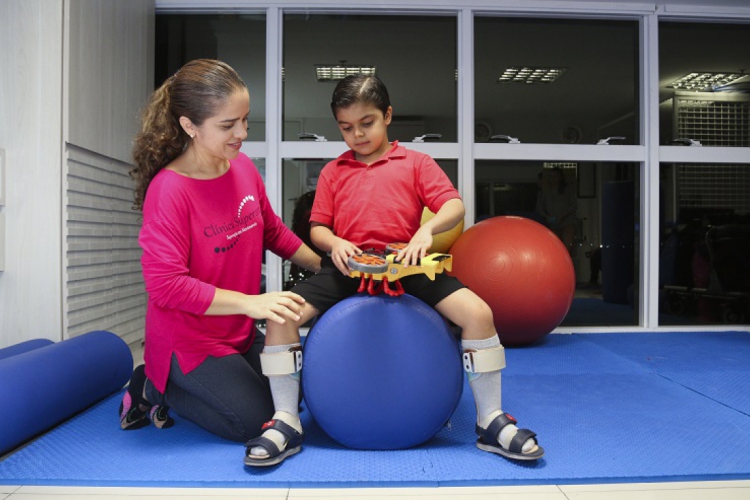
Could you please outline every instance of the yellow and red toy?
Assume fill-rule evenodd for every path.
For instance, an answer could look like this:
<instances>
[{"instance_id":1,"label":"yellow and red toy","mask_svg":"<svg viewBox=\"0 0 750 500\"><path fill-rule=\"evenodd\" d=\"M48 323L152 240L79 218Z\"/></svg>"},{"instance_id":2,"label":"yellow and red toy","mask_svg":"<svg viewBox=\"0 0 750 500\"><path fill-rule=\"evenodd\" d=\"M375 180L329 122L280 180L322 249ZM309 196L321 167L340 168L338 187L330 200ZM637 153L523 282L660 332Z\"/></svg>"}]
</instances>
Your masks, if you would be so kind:
<instances>
[{"instance_id":1,"label":"yellow and red toy","mask_svg":"<svg viewBox=\"0 0 750 500\"><path fill-rule=\"evenodd\" d=\"M434 280L436 274L452 270L452 255L442 253L433 253L420 260L416 265L405 266L400 262L394 261L400 250L406 247L406 243L392 243L387 246L384 253L369 251L350 257L348 261L349 268L352 270L349 276L353 278L361 277L358 292L366 291L372 295L384 293L390 296L398 296L403 294L404 290L399 280L404 277L417 274L425 274L429 279ZM395 284L395 289L390 288L389 283Z\"/></svg>"}]
</instances>

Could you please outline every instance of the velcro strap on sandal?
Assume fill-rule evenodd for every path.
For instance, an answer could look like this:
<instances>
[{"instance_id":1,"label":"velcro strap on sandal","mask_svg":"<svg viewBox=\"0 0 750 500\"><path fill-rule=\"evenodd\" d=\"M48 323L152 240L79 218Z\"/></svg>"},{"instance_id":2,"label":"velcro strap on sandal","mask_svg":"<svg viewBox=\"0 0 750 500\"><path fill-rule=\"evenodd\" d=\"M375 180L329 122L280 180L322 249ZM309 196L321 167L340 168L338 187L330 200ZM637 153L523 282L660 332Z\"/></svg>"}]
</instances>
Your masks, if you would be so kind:
<instances>
[{"instance_id":1,"label":"velcro strap on sandal","mask_svg":"<svg viewBox=\"0 0 750 500\"><path fill-rule=\"evenodd\" d=\"M245 444L246 448L246 456L250 456L250 451L255 447L261 447L265 449L270 457L275 457L279 455L280 451L277 445L271 439L261 436L260 437L254 438L250 440Z\"/></svg>"},{"instance_id":2,"label":"velcro strap on sandal","mask_svg":"<svg viewBox=\"0 0 750 500\"><path fill-rule=\"evenodd\" d=\"M265 376L274 375L286 375L296 373L300 371L302 366L302 350L293 350L284 352L271 354L267 353L261 353L260 357L262 372Z\"/></svg>"},{"instance_id":3,"label":"velcro strap on sandal","mask_svg":"<svg viewBox=\"0 0 750 500\"><path fill-rule=\"evenodd\" d=\"M528 429L519 429L512 439L509 445L508 450L514 453L522 453L522 446L527 440L531 438L535 438L536 434Z\"/></svg>"},{"instance_id":4,"label":"velcro strap on sandal","mask_svg":"<svg viewBox=\"0 0 750 500\"><path fill-rule=\"evenodd\" d=\"M498 435L502 429L508 425L516 425L517 423L516 419L511 415L507 413L502 413L493 419L486 429L485 429L476 424L475 430L476 434L482 438L486 443L495 443Z\"/></svg>"},{"instance_id":5,"label":"velcro strap on sandal","mask_svg":"<svg viewBox=\"0 0 750 500\"><path fill-rule=\"evenodd\" d=\"M291 426L287 424L283 421L279 419L273 419L262 426L263 431L270 429L276 430L282 433L286 437L287 441L289 441L296 437L301 435L298 431Z\"/></svg>"},{"instance_id":6,"label":"velcro strap on sandal","mask_svg":"<svg viewBox=\"0 0 750 500\"><path fill-rule=\"evenodd\" d=\"M469 373L481 373L497 371L506 367L505 354L503 345L498 347L489 349L483 349L475 351L465 351L463 354L463 366L465 371Z\"/></svg>"},{"instance_id":7,"label":"velcro strap on sandal","mask_svg":"<svg viewBox=\"0 0 750 500\"><path fill-rule=\"evenodd\" d=\"M291 426L279 419L273 419L263 424L261 430L264 432L270 429L280 432L285 438L285 443L286 449L297 447L303 442L304 434L299 432ZM253 446L262 446L268 451L271 456L275 456L279 454L278 448L274 443L273 445L274 453L271 453L272 449L267 447L264 440L268 439L260 435L260 437L252 439L245 444L249 449Z\"/></svg>"}]
</instances>

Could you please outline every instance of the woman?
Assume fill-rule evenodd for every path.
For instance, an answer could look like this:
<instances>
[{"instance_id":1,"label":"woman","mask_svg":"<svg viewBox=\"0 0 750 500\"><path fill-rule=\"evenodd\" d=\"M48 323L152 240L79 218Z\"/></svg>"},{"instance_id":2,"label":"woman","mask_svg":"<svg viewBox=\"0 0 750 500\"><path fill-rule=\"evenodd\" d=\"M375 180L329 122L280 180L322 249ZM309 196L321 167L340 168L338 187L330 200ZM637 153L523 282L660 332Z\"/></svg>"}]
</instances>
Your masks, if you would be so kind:
<instances>
[{"instance_id":1,"label":"woman","mask_svg":"<svg viewBox=\"0 0 750 500\"><path fill-rule=\"evenodd\" d=\"M253 327L256 318L278 323L298 319L304 299L291 292L260 293L262 255L266 248L306 269L318 271L321 259L285 226L271 208L260 174L248 157L239 152L247 133L249 94L244 82L233 69L221 61L203 59L189 62L154 92L142 117L142 128L134 143L135 208L143 211L143 225L138 239L143 250L142 265L148 300L146 319L144 364L135 369L120 409L121 428L135 430L152 422L160 428L172 425L168 409L219 436L242 442L260 434L262 425L273 413L273 403L267 380L261 373L259 357L264 336Z\"/></svg>"}]
</instances>

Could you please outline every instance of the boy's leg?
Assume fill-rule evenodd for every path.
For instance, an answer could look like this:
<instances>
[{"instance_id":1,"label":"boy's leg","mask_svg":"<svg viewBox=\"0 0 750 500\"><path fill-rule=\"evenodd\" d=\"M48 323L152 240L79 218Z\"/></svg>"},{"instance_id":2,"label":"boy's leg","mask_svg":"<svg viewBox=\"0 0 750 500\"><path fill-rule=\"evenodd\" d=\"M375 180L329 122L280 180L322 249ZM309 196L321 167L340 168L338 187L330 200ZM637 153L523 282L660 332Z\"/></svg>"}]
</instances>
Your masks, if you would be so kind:
<instances>
[{"instance_id":1,"label":"boy's leg","mask_svg":"<svg viewBox=\"0 0 750 500\"><path fill-rule=\"evenodd\" d=\"M268 376L276 410L272 422L281 422L281 424L269 423L269 427L260 437L250 441L246 453L245 464L255 466L272 465L284 459L288 443L293 443L298 452L302 431L298 415L299 391L299 380L298 367L293 365L298 361L299 327L317 315L323 313L340 301L356 293L360 280L344 276L335 266L329 257L323 257L321 264L321 271L296 285L292 290L305 298L300 319L296 322L287 320L283 325L267 321L266 343L263 358L268 361L268 369L276 373L267 373L264 362L263 373ZM277 449L280 454L278 458L270 458L270 454L269 446ZM273 428L272 425L278 425L282 431Z\"/></svg>"},{"instance_id":2,"label":"boy's leg","mask_svg":"<svg viewBox=\"0 0 750 500\"><path fill-rule=\"evenodd\" d=\"M289 435L302 437L302 429L299 417L299 372L302 363L299 327L317 315L319 311L309 303L304 303L299 321L286 320L284 324L267 321L266 342L261 358L262 372L268 377L275 410L272 420L264 426L262 437L249 441L245 463L249 465L272 465L264 460L277 463L289 455L299 451L299 445L287 451L287 445L298 441ZM273 455L277 453L268 446L278 449L278 460ZM276 424L279 420L283 424Z\"/></svg>"},{"instance_id":3,"label":"boy's leg","mask_svg":"<svg viewBox=\"0 0 750 500\"><path fill-rule=\"evenodd\" d=\"M530 431L519 431L513 419L502 411L501 369L505 367L504 351L494 326L491 308L480 298L466 287L452 293L439 302L435 307L442 315L462 328L462 348L464 352L465 368L475 400L478 431L493 430L493 441L488 448L496 447L496 441L506 453L500 453L513 458L539 458L543 452ZM514 437L516 441L523 439L521 443L514 443ZM510 448L517 451L507 453Z\"/></svg>"}]
</instances>

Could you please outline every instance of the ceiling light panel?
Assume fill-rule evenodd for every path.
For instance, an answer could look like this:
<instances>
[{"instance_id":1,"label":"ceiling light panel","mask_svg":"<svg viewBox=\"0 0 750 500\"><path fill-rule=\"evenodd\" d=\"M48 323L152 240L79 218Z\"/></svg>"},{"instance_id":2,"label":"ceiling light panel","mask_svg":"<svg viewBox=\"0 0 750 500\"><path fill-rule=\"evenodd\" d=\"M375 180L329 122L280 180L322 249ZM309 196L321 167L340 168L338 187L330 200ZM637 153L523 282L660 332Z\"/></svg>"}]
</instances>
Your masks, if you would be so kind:
<instances>
[{"instance_id":1,"label":"ceiling light panel","mask_svg":"<svg viewBox=\"0 0 750 500\"><path fill-rule=\"evenodd\" d=\"M341 64L327 65L321 64L319 65L315 65L317 80L322 82L329 81L336 81L341 80L347 76L355 74L363 74L369 76L374 76L376 72L376 66Z\"/></svg>"},{"instance_id":2,"label":"ceiling light panel","mask_svg":"<svg viewBox=\"0 0 750 500\"><path fill-rule=\"evenodd\" d=\"M497 80L497 83L522 83L526 84L541 83L551 83L558 79L563 74L567 71L567 68L534 67L524 66L515 66L507 68Z\"/></svg>"},{"instance_id":3,"label":"ceiling light panel","mask_svg":"<svg viewBox=\"0 0 750 500\"><path fill-rule=\"evenodd\" d=\"M709 90L729 84L741 79L746 75L741 73L719 72L693 72L669 84L668 87L680 90L692 90L694 91Z\"/></svg>"}]
</instances>

